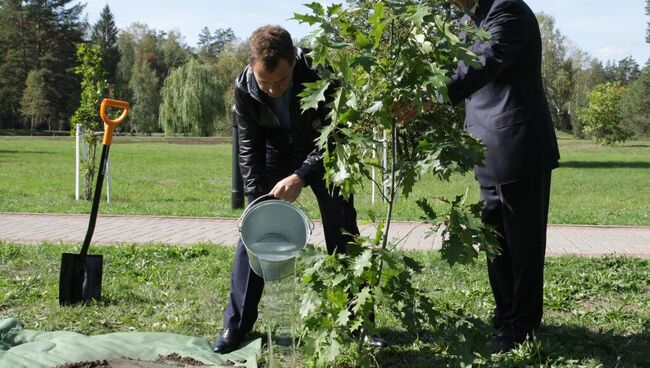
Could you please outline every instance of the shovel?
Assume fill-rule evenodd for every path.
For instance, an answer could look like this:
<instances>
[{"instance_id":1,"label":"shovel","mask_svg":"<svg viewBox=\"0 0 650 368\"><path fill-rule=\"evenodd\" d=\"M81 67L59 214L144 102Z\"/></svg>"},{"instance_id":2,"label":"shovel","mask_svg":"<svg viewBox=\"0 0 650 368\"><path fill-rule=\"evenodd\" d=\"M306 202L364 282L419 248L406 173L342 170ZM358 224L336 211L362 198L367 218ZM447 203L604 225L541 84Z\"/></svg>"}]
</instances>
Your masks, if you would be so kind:
<instances>
[{"instance_id":1,"label":"shovel","mask_svg":"<svg viewBox=\"0 0 650 368\"><path fill-rule=\"evenodd\" d=\"M89 224L80 254L63 252L62 256L59 286L59 302L60 306L85 303L92 299L101 300L101 292L103 259L102 255L89 255L88 250L94 231L103 183L105 171L105 164L107 160L112 139L114 128L123 122L127 115L129 110L128 102L109 99L103 99L100 108L100 115L105 124L104 127L103 146L90 217ZM119 118L112 120L105 114L108 106L124 109Z\"/></svg>"}]
</instances>

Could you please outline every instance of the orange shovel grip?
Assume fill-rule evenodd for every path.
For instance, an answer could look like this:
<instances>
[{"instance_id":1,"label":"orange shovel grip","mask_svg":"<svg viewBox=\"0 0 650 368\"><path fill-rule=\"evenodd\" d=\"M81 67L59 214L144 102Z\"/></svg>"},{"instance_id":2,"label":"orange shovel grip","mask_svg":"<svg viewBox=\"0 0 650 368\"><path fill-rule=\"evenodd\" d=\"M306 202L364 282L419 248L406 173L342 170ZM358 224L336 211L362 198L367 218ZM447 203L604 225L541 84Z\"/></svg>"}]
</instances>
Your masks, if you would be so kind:
<instances>
[{"instance_id":1,"label":"orange shovel grip","mask_svg":"<svg viewBox=\"0 0 650 368\"><path fill-rule=\"evenodd\" d=\"M113 131L115 127L123 122L128 114L130 108L128 102L117 100L109 99L105 98L101 103L100 108L100 115L105 124L104 130L103 143L105 145L110 145L112 142ZM106 111L106 107L114 107L124 109L121 115L116 119L112 120L107 116Z\"/></svg>"}]
</instances>

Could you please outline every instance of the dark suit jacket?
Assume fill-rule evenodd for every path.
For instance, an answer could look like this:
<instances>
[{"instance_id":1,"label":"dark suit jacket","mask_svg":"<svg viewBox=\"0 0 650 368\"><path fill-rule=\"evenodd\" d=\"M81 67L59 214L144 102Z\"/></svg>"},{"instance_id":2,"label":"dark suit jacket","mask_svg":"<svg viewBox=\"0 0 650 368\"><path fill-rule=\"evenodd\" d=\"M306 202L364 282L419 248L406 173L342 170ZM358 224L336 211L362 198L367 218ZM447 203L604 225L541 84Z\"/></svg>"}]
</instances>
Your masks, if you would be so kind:
<instances>
[{"instance_id":1,"label":"dark suit jacket","mask_svg":"<svg viewBox=\"0 0 650 368\"><path fill-rule=\"evenodd\" d=\"M492 186L513 182L558 167L559 154L556 138L542 84L541 69L541 40L539 28L535 15L522 0L479 0L479 5L473 18L478 26L490 32L493 37L486 43L476 43L471 50L480 54L479 60L484 67L480 69L469 68L462 61L448 84L448 94L454 105L466 98L466 111L465 128L474 136L482 141L487 150L484 166L475 168L476 176L482 186Z\"/></svg>"}]
</instances>

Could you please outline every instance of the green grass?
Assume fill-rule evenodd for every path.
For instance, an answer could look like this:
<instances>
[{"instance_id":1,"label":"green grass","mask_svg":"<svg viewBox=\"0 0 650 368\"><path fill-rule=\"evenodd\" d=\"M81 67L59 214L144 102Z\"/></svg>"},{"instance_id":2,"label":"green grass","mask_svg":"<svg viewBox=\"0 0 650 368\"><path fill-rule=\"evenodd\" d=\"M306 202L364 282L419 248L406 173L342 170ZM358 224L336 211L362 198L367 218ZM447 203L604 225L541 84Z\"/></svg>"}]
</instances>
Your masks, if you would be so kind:
<instances>
[{"instance_id":1,"label":"green grass","mask_svg":"<svg viewBox=\"0 0 650 368\"><path fill-rule=\"evenodd\" d=\"M184 248L162 245L127 245L100 247L95 252L104 255L103 301L86 307L59 307L57 302L60 253L76 251L77 246L45 244L31 246L0 243L0 318L14 317L24 322L26 328L50 331L65 330L88 334L133 331L171 332L213 339L221 325L222 313L227 303L230 270L234 248L205 244ZM525 345L511 353L493 357L476 365L483 367L647 367L650 357L650 265L650 260L611 257L599 258L560 257L546 259L545 318L536 342ZM484 259L473 265L450 268L441 260L438 252L420 252L416 257L425 264L425 270L416 281L426 287L438 310L456 310L477 320L479 325L489 330L488 322L493 303L486 276ZM419 338L379 310L380 333L394 343L391 347L378 353L377 360L384 367L419 367L458 366L446 350L447 337L457 333L457 327L442 319L436 326L425 326ZM263 316L255 327L261 332L265 323ZM349 358L343 354L342 362Z\"/></svg>"},{"instance_id":2,"label":"green grass","mask_svg":"<svg viewBox=\"0 0 650 368\"><path fill-rule=\"evenodd\" d=\"M183 144L153 143L149 140L131 139L129 144L121 144L118 138L111 148L112 192L111 204L101 204L100 214L207 216L237 217L241 211L230 209L231 175L231 146L227 144ZM561 133L559 141L562 159L560 168L554 171L553 175L549 223L562 224L650 225L650 145L650 141L633 141L610 147L603 147L584 140L577 140ZM89 213L90 202L74 201L74 142L72 138L62 140L39 138L13 137L0 137L0 211L27 212ZM423 197L432 198L462 194L467 190L472 200L478 200L478 187L472 175L454 177L449 183L426 177L415 186L413 195L408 199L399 198L394 218L404 220L417 220L421 213L414 200ZM369 185L355 198L360 220L381 216L383 209L381 203L371 204ZM318 212L312 192L307 188L300 200L312 217L318 217Z\"/></svg>"}]
</instances>

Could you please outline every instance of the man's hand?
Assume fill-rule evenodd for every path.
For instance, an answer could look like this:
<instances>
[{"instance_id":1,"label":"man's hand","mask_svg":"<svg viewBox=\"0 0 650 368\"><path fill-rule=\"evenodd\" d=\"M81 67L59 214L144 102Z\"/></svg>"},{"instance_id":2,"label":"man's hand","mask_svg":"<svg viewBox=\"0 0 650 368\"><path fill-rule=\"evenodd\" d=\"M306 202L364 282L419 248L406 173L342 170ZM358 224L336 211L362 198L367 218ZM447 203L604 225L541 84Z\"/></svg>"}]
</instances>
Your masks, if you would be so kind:
<instances>
[{"instance_id":1,"label":"man's hand","mask_svg":"<svg viewBox=\"0 0 650 368\"><path fill-rule=\"evenodd\" d=\"M269 194L271 194L277 198L282 199L286 201L291 202L295 201L298 197L304 185L304 181L296 174L292 174L278 182L274 187Z\"/></svg>"}]
</instances>

